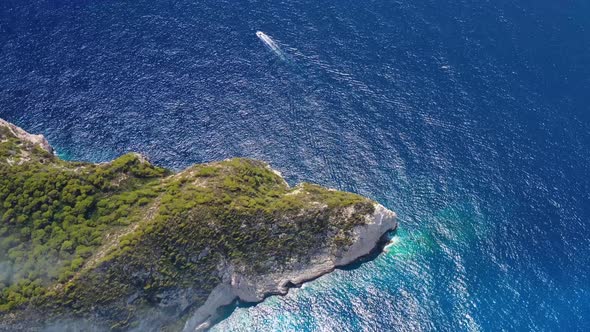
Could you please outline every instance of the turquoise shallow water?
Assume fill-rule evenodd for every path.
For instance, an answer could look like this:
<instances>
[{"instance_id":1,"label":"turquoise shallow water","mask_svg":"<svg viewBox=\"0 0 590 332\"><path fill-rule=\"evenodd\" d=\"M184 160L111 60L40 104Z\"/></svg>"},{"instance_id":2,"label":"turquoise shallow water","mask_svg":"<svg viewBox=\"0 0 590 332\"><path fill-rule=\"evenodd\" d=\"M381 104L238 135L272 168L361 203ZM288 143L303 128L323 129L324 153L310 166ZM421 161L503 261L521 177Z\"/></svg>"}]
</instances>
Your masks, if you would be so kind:
<instances>
[{"instance_id":1,"label":"turquoise shallow water","mask_svg":"<svg viewBox=\"0 0 590 332\"><path fill-rule=\"evenodd\" d=\"M340 329L349 331L370 330L424 330L444 328L433 322L434 315L443 313L431 295L441 288L447 292L450 301L454 302L453 310L457 320L449 324L463 330L482 330L474 317L478 315L477 303L474 297L476 292L467 282L471 277L467 273L458 243L465 249L477 245L478 238L487 237L490 231L481 216L467 215L462 211L453 208L438 212L430 222L445 226L426 230L419 228L411 230L402 227L389 236L391 240L382 253L374 260L340 270L294 289L284 297L274 296L255 306L242 304L226 315L226 319L214 327L212 331L243 331L268 329L293 331L298 330L330 331ZM449 267L432 266L432 259L450 262ZM444 272L445 279L437 277Z\"/></svg>"},{"instance_id":2,"label":"turquoise shallow water","mask_svg":"<svg viewBox=\"0 0 590 332\"><path fill-rule=\"evenodd\" d=\"M589 3L584 1L343 1L209 1L165 0L115 1L7 0L0 2L0 116L32 132L45 134L61 155L72 160L106 161L128 151L139 151L159 165L180 169L193 163L242 156L267 160L293 184L305 180L369 196L397 212L400 218L399 241L378 258L353 270L337 271L283 297L272 297L260 305L237 309L215 328L219 330L432 331L545 331L590 329L590 94L590 36ZM279 56L255 35L261 30L275 42L283 56Z\"/></svg>"}]
</instances>

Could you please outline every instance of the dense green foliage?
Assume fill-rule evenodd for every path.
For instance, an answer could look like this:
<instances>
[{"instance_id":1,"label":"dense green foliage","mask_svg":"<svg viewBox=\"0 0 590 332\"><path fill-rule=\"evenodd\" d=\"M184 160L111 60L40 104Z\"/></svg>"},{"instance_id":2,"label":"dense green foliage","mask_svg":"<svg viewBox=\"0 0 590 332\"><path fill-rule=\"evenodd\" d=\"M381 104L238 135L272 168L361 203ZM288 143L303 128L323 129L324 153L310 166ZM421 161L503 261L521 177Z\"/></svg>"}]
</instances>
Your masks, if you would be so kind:
<instances>
[{"instance_id":1,"label":"dense green foliage","mask_svg":"<svg viewBox=\"0 0 590 332\"><path fill-rule=\"evenodd\" d=\"M147 202L157 195L150 184L152 179L161 177L167 174L165 170L151 166L133 154L125 155L110 163L97 165L63 162L37 147L26 147L0 125L1 152L0 157L28 155L31 161L10 165L0 158L0 310L7 310L43 293L46 286L56 281L68 280L101 243L104 235L115 226L123 226L140 219L130 211ZM23 148L31 149L23 152Z\"/></svg>"},{"instance_id":2,"label":"dense green foliage","mask_svg":"<svg viewBox=\"0 0 590 332\"><path fill-rule=\"evenodd\" d=\"M374 212L370 201L357 195L328 190L312 184L303 184L290 190L285 182L262 163L245 159L234 159L213 164L196 166L162 182L157 211L134 230L121 237L117 245L110 248L99 265L100 273L86 273L67 285L66 289L52 298L51 303L67 304L75 310L83 311L97 304L112 305L110 320L121 326L127 326L127 318L136 307L155 305L161 301L160 295L171 289L190 289L191 303L202 304L211 290L220 280L217 272L220 262L230 264L245 274L255 274L289 268L292 262L301 263L310 258L309 254L332 241L334 249L351 243L347 233L355 226L365 222L365 216ZM120 302L121 294L136 294L133 307ZM347 207L355 206L354 212L346 215Z\"/></svg>"},{"instance_id":3,"label":"dense green foliage","mask_svg":"<svg viewBox=\"0 0 590 332\"><path fill-rule=\"evenodd\" d=\"M213 287L220 282L219 267L228 264L242 273L251 275L288 268L290 264L305 262L314 251L327 246L336 252L344 246L351 244L350 233L354 226L365 223L366 216L373 213L373 202L356 195L327 189L311 184L302 184L292 189L264 163L246 159L235 159L194 166L176 175L151 165L136 154L125 155L109 163L99 164L64 162L33 145L20 141L0 125L0 250L0 313L28 306L40 307L45 312L74 312L84 316L102 305L101 315L116 328L132 326L135 312L165 302L165 294L181 290L193 305L202 304Z\"/></svg>"}]
</instances>

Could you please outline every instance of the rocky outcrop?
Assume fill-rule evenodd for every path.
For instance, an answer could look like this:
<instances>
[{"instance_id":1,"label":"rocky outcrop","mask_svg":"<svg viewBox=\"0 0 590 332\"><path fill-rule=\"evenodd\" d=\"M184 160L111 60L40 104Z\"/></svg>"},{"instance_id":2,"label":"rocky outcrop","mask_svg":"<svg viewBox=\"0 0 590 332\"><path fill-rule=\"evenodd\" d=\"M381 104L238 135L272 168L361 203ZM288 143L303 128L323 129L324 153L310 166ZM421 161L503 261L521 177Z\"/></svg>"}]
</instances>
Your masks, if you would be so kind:
<instances>
[{"instance_id":1,"label":"rocky outcrop","mask_svg":"<svg viewBox=\"0 0 590 332\"><path fill-rule=\"evenodd\" d=\"M49 153L55 152L49 143L43 135L37 135L31 134L19 127L0 118L0 127L4 127L9 129L13 135L19 139L24 142L28 142L34 145L38 146L45 151Z\"/></svg>"},{"instance_id":2,"label":"rocky outcrop","mask_svg":"<svg viewBox=\"0 0 590 332\"><path fill-rule=\"evenodd\" d=\"M223 281L212 291L204 305L197 309L185 325L184 331L203 331L209 328L217 317L218 308L232 304L236 299L246 302L259 302L271 295L283 295L287 293L289 288L300 285L307 281L312 280L331 272L336 268L348 265L363 257L368 255L377 248L383 236L389 231L393 230L397 227L396 214L379 204L375 204L375 211L371 219L366 224L356 227L353 231L353 244L335 252L327 248L313 254L309 262L302 264L294 264L287 270L262 275L248 276L240 273L231 265L226 266L222 271Z\"/></svg>"},{"instance_id":3,"label":"rocky outcrop","mask_svg":"<svg viewBox=\"0 0 590 332\"><path fill-rule=\"evenodd\" d=\"M195 165L177 173L152 165L142 155L130 153L109 162L97 164L59 160L43 136L30 134L0 118L0 201L11 201L10 205L0 203L0 215L8 228L4 233L14 235L14 242L0 242L0 253L10 251L15 255L35 264L18 265L20 275L41 276L33 280L10 284L9 290L0 284L0 331L41 330L48 326L67 326L87 323L94 327L122 331L137 329L143 331L198 331L208 329L218 318L218 309L237 300L256 303L271 295L286 294L290 288L321 276L377 251L384 234L396 227L395 213L368 198L307 183L291 188L281 175L264 162L241 158ZM38 202L51 202L51 210ZM30 284L41 285L32 290Z\"/></svg>"}]
</instances>

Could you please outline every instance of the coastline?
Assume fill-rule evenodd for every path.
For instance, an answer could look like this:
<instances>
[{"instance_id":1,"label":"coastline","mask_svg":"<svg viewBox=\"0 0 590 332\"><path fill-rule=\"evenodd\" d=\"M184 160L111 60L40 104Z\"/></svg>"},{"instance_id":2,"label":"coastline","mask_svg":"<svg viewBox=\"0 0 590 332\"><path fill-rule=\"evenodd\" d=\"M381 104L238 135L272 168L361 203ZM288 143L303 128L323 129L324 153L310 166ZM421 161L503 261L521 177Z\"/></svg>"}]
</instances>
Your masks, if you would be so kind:
<instances>
[{"instance_id":1,"label":"coastline","mask_svg":"<svg viewBox=\"0 0 590 332\"><path fill-rule=\"evenodd\" d=\"M173 173L154 167L141 154L131 153L107 163L70 164L57 158L54 151L42 135L33 135L14 125L0 119L0 129L4 128L0 142L4 142L8 176L17 176L22 166L36 166L41 174L53 169L79 176L104 168L134 165L138 168L121 168L120 178L111 179L117 188L123 180L133 180L135 175L158 171L156 179L146 183L161 187L152 200L146 202L152 212L145 215L138 209L138 220L126 226L126 237L136 236L133 243L135 250L144 250L146 257L138 261L132 256L126 256L130 241L119 236L95 249L84 263L83 268L67 280L51 286L51 297L47 303L63 300L69 306L72 301L86 301L93 298L95 292L112 278L123 278L118 284L128 287L102 307L105 316L115 321L123 308L131 307L140 296L157 296L162 302L152 308L155 315L158 307L175 311L174 315L163 318L162 324L175 324L184 331L204 331L220 319L220 310L238 300L247 303L258 303L273 295L286 295L290 288L296 287L382 250L384 235L397 228L396 214L380 204L360 196L310 184L302 184L292 189L278 171L261 161L233 159L193 166L178 173ZM148 282L153 269L145 260L159 261L167 257L162 254L153 256L154 250L162 250L159 237L173 235L180 237L174 248L199 238L198 233L186 239L186 232L175 229L175 225L193 221L192 227L203 227L198 219L183 218L167 220L161 227L171 227L167 233L154 233L152 226L156 211L170 211L161 207L165 186L183 185L194 192L207 188L216 188L219 192L212 192L213 198L249 188L234 182L247 173L259 175L259 186L268 186L272 189L249 189L259 196L273 189L285 198L275 212L251 220L250 226L268 232L269 236L254 242L254 248L261 250L257 245L288 236L309 241L298 243L283 253L288 259L278 264L275 258L281 254L275 246L268 250L262 269L254 270L242 260L231 259L231 255L222 251L207 265L210 270L210 288L204 288L196 279L203 258L213 259L209 252L212 245L201 244L191 249L186 249L186 258L196 269L185 277L197 282L194 286L172 283L182 279L178 277L156 292ZM54 307L56 311L37 323L29 322L29 327L80 318L99 323L100 318L90 315L75 317ZM324 237L304 229L305 225L317 224L324 226ZM207 229L227 225L226 220L208 219ZM39 313L31 306L20 312L22 318ZM11 321L5 327L21 326L15 313L10 313ZM297 227L275 232L276 225L294 225ZM128 273L129 262L136 262L134 273ZM87 305L94 312L95 302L77 304L77 306ZM202 289L208 292L197 302L198 292ZM191 195L188 204L204 197ZM219 201L219 209L226 208L229 203ZM250 264L260 261L260 256L254 255ZM192 211L196 205L183 207L184 211ZM243 223L239 235L248 229ZM302 251L297 255L290 254L294 250ZM251 216L242 211L244 219ZM138 281L141 287L134 289ZM152 317L142 316L150 321Z\"/></svg>"},{"instance_id":2,"label":"coastline","mask_svg":"<svg viewBox=\"0 0 590 332\"><path fill-rule=\"evenodd\" d=\"M314 255L311 263L296 269L279 273L273 273L257 276L256 282L247 277L235 272L231 266L226 269L223 275L223 282L217 285L212 291L204 304L195 311L185 324L183 332L194 332L206 331L219 321L221 309L239 301L249 303L260 303L269 296L278 295L286 295L291 288L299 287L305 283L313 280L332 272L336 269L353 264L376 252L381 253L385 243L384 238L387 233L397 228L396 213L376 203L372 222L354 228L355 242L344 251L337 253L331 253L325 252Z\"/></svg>"}]
</instances>

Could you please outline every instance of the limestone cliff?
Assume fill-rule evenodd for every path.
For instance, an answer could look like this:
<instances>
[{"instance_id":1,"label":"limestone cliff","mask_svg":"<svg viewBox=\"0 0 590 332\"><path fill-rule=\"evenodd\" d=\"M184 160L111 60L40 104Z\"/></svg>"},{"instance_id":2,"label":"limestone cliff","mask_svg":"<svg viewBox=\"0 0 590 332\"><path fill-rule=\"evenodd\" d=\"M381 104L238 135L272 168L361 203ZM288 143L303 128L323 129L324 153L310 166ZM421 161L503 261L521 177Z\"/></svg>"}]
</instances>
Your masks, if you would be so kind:
<instances>
[{"instance_id":1,"label":"limestone cliff","mask_svg":"<svg viewBox=\"0 0 590 332\"><path fill-rule=\"evenodd\" d=\"M69 322L88 324L97 329L193 331L207 328L216 317L217 308L238 299L255 303L272 294L285 294L290 287L320 276L370 253L384 233L396 227L395 214L377 203L363 197L306 183L290 188L280 175L263 162L247 159L232 159L193 166L178 173L154 166L138 154L128 154L108 163L95 164L63 161L53 155L51 147L41 136L32 135L0 119L0 330L36 330Z\"/></svg>"},{"instance_id":2,"label":"limestone cliff","mask_svg":"<svg viewBox=\"0 0 590 332\"><path fill-rule=\"evenodd\" d=\"M228 305L236 299L246 302L259 302L269 295L286 294L289 288L317 278L332 271L338 267L347 265L379 248L377 246L385 233L396 228L395 213L375 203L375 211L365 224L355 227L352 235L352 245L332 250L328 248L322 248L315 252L309 252L310 260L305 263L298 263L290 265L279 272L273 271L252 276L244 275L239 272L232 266L225 267L220 272L223 277L221 283L212 291L204 305L199 308L186 323L184 331L200 331L209 328L216 317L217 310L221 307ZM352 209L347 213L353 213Z\"/></svg>"}]
</instances>

